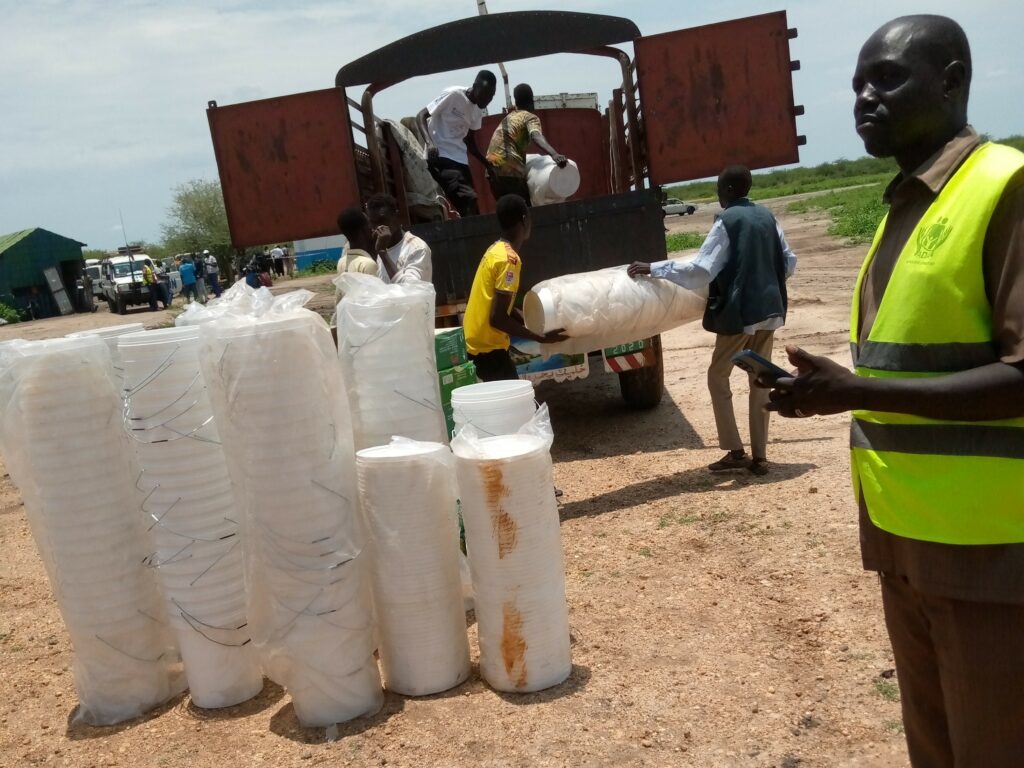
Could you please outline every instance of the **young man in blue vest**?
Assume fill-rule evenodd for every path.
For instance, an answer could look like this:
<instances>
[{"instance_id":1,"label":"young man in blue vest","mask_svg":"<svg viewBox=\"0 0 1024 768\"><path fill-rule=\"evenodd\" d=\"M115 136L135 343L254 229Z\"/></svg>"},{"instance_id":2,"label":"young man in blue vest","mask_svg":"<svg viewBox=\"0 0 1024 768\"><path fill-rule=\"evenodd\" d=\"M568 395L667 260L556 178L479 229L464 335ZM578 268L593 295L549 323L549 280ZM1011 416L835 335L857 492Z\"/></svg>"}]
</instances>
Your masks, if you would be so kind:
<instances>
[{"instance_id":1,"label":"young man in blue vest","mask_svg":"<svg viewBox=\"0 0 1024 768\"><path fill-rule=\"evenodd\" d=\"M785 281L795 271L796 257L788 246L782 229L770 211L747 198L752 182L750 171L744 166L729 166L718 177L718 195L723 211L717 218L695 259L688 262L664 261L653 263L635 262L627 269L631 277L646 275L669 280L691 290L709 289L709 298L704 317L704 328L716 334L716 342L707 376L720 447L728 453L708 467L712 472L747 468L757 476L768 473L766 453L768 422L767 391L751 382L749 396L749 426L752 458L745 453L733 410L730 377L734 369L731 359L738 352L749 349L766 358L771 358L774 332L784 325L788 302Z\"/></svg>"},{"instance_id":2,"label":"young man in blue vest","mask_svg":"<svg viewBox=\"0 0 1024 768\"><path fill-rule=\"evenodd\" d=\"M787 347L798 376L778 380L769 408L791 418L852 411L851 450L865 568L879 572L884 611L896 663L909 754L913 766L1015 766L1024 764L1024 353L1024 153L982 141L966 121L972 61L965 33L952 19L935 16L909 16L890 21L871 36L861 50L853 79L855 125L870 155L895 158L901 171L884 193L891 209L879 228L854 292L851 336L855 373L828 359Z\"/></svg>"}]
</instances>

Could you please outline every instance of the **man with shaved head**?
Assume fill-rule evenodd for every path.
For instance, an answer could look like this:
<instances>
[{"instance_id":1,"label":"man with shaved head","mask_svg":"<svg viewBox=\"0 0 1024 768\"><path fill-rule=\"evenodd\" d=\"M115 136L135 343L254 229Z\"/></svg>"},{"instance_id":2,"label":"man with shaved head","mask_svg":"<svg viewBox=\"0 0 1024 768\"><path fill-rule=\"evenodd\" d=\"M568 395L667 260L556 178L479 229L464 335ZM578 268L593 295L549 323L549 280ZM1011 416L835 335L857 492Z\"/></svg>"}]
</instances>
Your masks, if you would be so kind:
<instances>
[{"instance_id":1,"label":"man with shaved head","mask_svg":"<svg viewBox=\"0 0 1024 768\"><path fill-rule=\"evenodd\" d=\"M894 652L909 752L913 766L1024 766L1024 245L1024 153L981 140L966 119L972 67L967 37L957 23L939 16L909 16L886 23L862 46L853 79L855 127L871 155L894 157L901 171L884 192L891 209L878 230L854 290L851 335L855 372L794 347L786 349L799 375L777 380L769 408L791 418L852 411L851 452L864 566L879 573L886 622Z\"/></svg>"}]
</instances>

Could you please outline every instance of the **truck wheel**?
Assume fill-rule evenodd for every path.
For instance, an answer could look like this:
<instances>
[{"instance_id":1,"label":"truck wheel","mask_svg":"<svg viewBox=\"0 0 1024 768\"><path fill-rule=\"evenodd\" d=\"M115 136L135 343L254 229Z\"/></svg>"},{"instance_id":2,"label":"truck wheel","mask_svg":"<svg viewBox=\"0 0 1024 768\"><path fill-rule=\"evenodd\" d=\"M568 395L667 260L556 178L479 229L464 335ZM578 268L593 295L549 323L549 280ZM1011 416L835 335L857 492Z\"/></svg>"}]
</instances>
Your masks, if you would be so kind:
<instances>
[{"instance_id":1,"label":"truck wheel","mask_svg":"<svg viewBox=\"0 0 1024 768\"><path fill-rule=\"evenodd\" d=\"M120 315L126 315L126 307L124 299L118 297L116 304L116 313Z\"/></svg>"},{"instance_id":2,"label":"truck wheel","mask_svg":"<svg viewBox=\"0 0 1024 768\"><path fill-rule=\"evenodd\" d=\"M110 313L116 313L116 307L115 302L108 298L105 299L108 309Z\"/></svg>"},{"instance_id":3,"label":"truck wheel","mask_svg":"<svg viewBox=\"0 0 1024 768\"><path fill-rule=\"evenodd\" d=\"M623 399L628 406L635 409L648 409L653 408L659 404L664 390L664 367L660 335L653 337L651 350L657 357L656 365L618 374L621 392Z\"/></svg>"}]
</instances>

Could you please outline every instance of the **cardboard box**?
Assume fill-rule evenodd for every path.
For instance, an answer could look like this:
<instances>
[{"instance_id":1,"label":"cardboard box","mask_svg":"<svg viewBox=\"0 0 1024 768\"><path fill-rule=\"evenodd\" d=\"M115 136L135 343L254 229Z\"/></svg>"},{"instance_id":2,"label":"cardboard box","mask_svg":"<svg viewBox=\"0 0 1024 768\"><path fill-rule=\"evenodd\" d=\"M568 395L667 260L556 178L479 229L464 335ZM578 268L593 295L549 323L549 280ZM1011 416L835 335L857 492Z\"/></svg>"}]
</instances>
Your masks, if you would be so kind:
<instances>
[{"instance_id":1,"label":"cardboard box","mask_svg":"<svg viewBox=\"0 0 1024 768\"><path fill-rule=\"evenodd\" d=\"M468 358L464 332L462 327L435 329L435 357L437 370L441 371L461 365L467 362Z\"/></svg>"},{"instance_id":2,"label":"cardboard box","mask_svg":"<svg viewBox=\"0 0 1024 768\"><path fill-rule=\"evenodd\" d=\"M450 408L452 391L460 387L477 383L475 366L473 362L467 362L438 372L441 400L442 407Z\"/></svg>"},{"instance_id":3,"label":"cardboard box","mask_svg":"<svg viewBox=\"0 0 1024 768\"><path fill-rule=\"evenodd\" d=\"M454 422L453 411L451 405L444 405L443 410L446 426L446 433L449 440L452 438L454 430Z\"/></svg>"}]
</instances>

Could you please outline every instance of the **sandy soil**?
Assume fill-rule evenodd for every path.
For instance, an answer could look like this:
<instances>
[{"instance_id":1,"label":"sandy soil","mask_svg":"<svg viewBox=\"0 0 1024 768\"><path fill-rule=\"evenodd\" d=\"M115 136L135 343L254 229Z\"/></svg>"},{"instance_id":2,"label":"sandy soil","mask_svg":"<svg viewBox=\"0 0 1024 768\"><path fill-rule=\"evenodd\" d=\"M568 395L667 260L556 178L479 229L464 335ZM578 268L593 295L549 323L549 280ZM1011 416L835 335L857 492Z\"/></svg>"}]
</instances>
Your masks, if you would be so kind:
<instances>
[{"instance_id":1,"label":"sandy soil","mask_svg":"<svg viewBox=\"0 0 1024 768\"><path fill-rule=\"evenodd\" d=\"M667 396L653 412L631 413L620 403L616 379L593 369L587 381L543 387L558 433L553 451L557 484L563 489L562 530L575 670L565 685L525 697L497 694L475 677L449 693L418 700L389 694L381 714L338 727L337 739L328 740L324 730L299 728L288 695L270 682L258 698L241 706L213 712L194 709L186 695L143 718L108 729L68 726L76 701L70 670L73 655L27 526L19 495L5 474L0 488L0 766L306 766L310 765L475 766L601 765L606 766L906 766L897 704L879 676L893 668L874 577L860 568L855 511L848 482L846 420L841 417L772 422L769 476L711 475L703 467L719 455L703 376L713 338L694 326L665 334ZM847 363L848 299L863 248L846 248L828 238L821 217L782 215L787 235L801 262L791 285L791 321L779 335L775 360L782 363L781 343L796 343ZM150 326L169 323L168 313L139 311L122 321L100 312L0 329L0 338L58 336L81 327L138 319ZM714 213L709 207L690 217L668 220L672 230L706 231ZM328 287L322 277L285 284ZM746 397L739 396L736 411L744 420ZM735 376L736 391L742 395L746 382Z\"/></svg>"}]
</instances>

